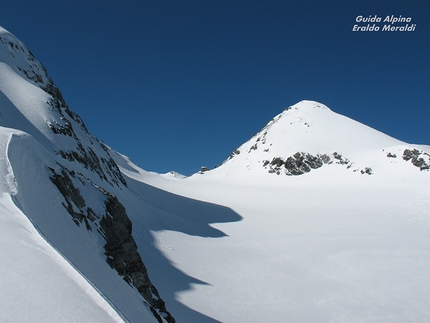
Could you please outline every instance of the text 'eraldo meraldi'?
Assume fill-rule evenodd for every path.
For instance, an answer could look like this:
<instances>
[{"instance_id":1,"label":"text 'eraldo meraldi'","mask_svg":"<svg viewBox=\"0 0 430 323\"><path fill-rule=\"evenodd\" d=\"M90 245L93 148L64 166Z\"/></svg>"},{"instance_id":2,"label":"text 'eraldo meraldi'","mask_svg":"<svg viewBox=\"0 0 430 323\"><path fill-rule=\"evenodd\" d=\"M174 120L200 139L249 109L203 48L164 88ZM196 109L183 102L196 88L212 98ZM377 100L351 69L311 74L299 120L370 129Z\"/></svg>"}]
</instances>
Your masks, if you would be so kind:
<instances>
[{"instance_id":1,"label":"text 'eraldo meraldi'","mask_svg":"<svg viewBox=\"0 0 430 323\"><path fill-rule=\"evenodd\" d=\"M353 25L352 32L357 32L414 32L416 28L416 23L413 23L412 17L407 17L400 15L397 16L393 15L388 15L384 17L376 15L362 16L364 15L358 15L355 19L356 24Z\"/></svg>"}]
</instances>

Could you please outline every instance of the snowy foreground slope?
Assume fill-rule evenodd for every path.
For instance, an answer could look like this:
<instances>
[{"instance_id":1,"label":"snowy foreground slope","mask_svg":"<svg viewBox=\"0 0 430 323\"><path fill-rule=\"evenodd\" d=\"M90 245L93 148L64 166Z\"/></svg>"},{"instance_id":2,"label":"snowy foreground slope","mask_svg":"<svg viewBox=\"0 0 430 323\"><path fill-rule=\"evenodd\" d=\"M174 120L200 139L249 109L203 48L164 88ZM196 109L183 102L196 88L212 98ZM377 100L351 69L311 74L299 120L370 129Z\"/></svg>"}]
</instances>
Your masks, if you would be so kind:
<instances>
[{"instance_id":1,"label":"snowy foreground slope","mask_svg":"<svg viewBox=\"0 0 430 323\"><path fill-rule=\"evenodd\" d=\"M224 163L214 170L205 170L186 178L175 173L164 175L146 172L90 134L81 119L70 110L44 68L15 36L0 28L0 246L0 321L19 322L228 322L428 322L430 293L430 147L404 143L338 114L318 102L302 101L282 112L248 141L236 149Z\"/></svg>"},{"instance_id":2,"label":"snowy foreground slope","mask_svg":"<svg viewBox=\"0 0 430 323\"><path fill-rule=\"evenodd\" d=\"M117 193L128 190L126 181L109 153L109 148L89 133L80 117L70 110L45 69L19 40L7 31L0 28L0 139L1 201L0 212L2 248L1 257L0 321L17 322L105 322L114 321L151 322L174 322L156 288L151 282L132 234L132 224L126 210L117 197Z\"/></svg>"}]
</instances>

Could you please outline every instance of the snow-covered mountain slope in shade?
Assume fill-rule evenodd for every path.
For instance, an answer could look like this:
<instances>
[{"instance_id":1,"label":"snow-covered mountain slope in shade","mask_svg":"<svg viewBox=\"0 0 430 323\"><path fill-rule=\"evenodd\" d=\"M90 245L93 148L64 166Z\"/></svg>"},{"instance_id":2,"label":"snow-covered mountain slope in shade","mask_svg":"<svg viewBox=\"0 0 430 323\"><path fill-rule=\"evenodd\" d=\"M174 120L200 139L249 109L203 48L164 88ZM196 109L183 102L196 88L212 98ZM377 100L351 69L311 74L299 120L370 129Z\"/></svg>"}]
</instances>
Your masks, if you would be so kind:
<instances>
[{"instance_id":1,"label":"snow-covered mountain slope in shade","mask_svg":"<svg viewBox=\"0 0 430 323\"><path fill-rule=\"evenodd\" d=\"M331 111L319 103L304 101L285 111L239 148L236 154L216 169L182 179L174 179L143 171L119 155L114 156L127 180L138 191L152 197L151 205L158 205L162 217L178 208L179 204L167 198L161 202L145 189L148 185L189 198L224 206L231 210L222 218L216 218L217 210L201 210L200 214L218 234L213 236L178 230L176 226L152 231L159 250L182 272L195 280L191 288L176 293L176 299L181 303L207 316L202 322L425 322L430 321L430 311L428 307L430 275L430 173L427 166L430 150L428 146L411 145L394 139ZM296 175L287 173L285 163L279 166L279 175L263 165L263 160L286 159L297 152L314 155L328 154L332 162ZM162 293L176 285L176 280L157 276L152 278ZM192 226L193 220L187 212L179 213L182 227ZM187 312L177 307L174 313L178 321L190 321ZM350 163L336 163L335 151ZM372 168L371 172L362 171L366 167Z\"/></svg>"},{"instance_id":2,"label":"snow-covered mountain slope in shade","mask_svg":"<svg viewBox=\"0 0 430 323\"><path fill-rule=\"evenodd\" d=\"M28 219L14 204L7 193L3 193L0 199L0 263L1 289L0 296L1 302L0 321L7 322L119 322L124 321L112 307L84 277L40 236Z\"/></svg>"},{"instance_id":3,"label":"snow-covered mountain slope in shade","mask_svg":"<svg viewBox=\"0 0 430 323\"><path fill-rule=\"evenodd\" d=\"M0 27L0 122L2 155L0 169L2 173L2 193L4 204L11 199L18 208L1 214L7 216L16 213L18 218L24 214L31 222L18 220L28 227L30 222L38 229L31 232L32 236L40 233L54 248L49 251L54 260L60 258L57 249L71 266L59 265L51 271L57 280L65 279L64 286L78 294L70 299L83 308L83 316L90 313L92 304L97 307L91 317L96 321L105 322L108 316L120 318L111 313L117 311L127 320L134 322L174 322L156 288L152 285L132 234L132 224L126 210L117 197L118 193L128 190L126 181L111 156L109 148L89 133L80 117L70 110L58 89L48 75L46 70L17 38ZM26 306L25 300L37 297L43 302L55 296L46 278L32 280L44 264L51 265L48 260L41 259L40 265L25 282L30 283L27 296L18 288L14 296L15 301L21 294L24 303L16 303L12 309L9 302L1 302L0 311L12 319L20 307L26 307L27 316L43 317L42 321L57 321L58 316L74 311L62 308L64 298L59 298L57 303L41 309L37 306ZM22 245L5 254L0 267L7 272L26 273L26 268L18 268L26 263L21 259L14 259L14 250L19 254L24 254ZM3 235L15 241L19 241L19 230L13 230ZM106 301L86 301L83 295L87 294L94 299L93 294L97 294ZM18 274L7 286L22 286ZM39 236L29 248L36 248L43 239ZM80 296L88 306L84 307L77 300ZM92 283L87 286L80 282L86 279ZM154 248L147 243L140 248ZM65 321L75 321L69 315ZM9 206L5 204L2 209L10 210ZM30 261L38 261L36 255ZM71 274L73 267L79 270ZM81 273L85 278L76 278ZM2 299L9 296L1 293ZM51 272L47 269L45 277Z\"/></svg>"}]
</instances>

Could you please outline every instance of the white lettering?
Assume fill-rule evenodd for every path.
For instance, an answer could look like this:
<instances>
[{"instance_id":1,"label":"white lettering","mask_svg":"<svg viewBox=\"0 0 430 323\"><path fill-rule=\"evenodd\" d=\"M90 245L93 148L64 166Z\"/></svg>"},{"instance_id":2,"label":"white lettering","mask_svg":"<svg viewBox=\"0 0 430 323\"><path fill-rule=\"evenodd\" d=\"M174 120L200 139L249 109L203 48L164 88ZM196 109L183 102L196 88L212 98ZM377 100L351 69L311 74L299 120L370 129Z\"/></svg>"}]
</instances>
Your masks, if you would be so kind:
<instances>
[{"instance_id":1,"label":"white lettering","mask_svg":"<svg viewBox=\"0 0 430 323\"><path fill-rule=\"evenodd\" d=\"M399 31L409 31L407 32L415 31L416 25L417 24L410 24L412 25L407 24L406 25L398 26L388 25L384 25L382 29L382 31L394 31L392 32Z\"/></svg>"},{"instance_id":2,"label":"white lettering","mask_svg":"<svg viewBox=\"0 0 430 323\"><path fill-rule=\"evenodd\" d=\"M383 18L376 16L378 15L371 16L370 14L368 17L364 17L360 15L356 17L356 22L381 22L381 19Z\"/></svg>"},{"instance_id":3,"label":"white lettering","mask_svg":"<svg viewBox=\"0 0 430 323\"><path fill-rule=\"evenodd\" d=\"M354 25L352 31L364 31L362 32L369 31L379 31L380 29L380 27L375 24L372 25L368 24L367 25L363 26L365 25L359 26L361 25Z\"/></svg>"},{"instance_id":4,"label":"white lettering","mask_svg":"<svg viewBox=\"0 0 430 323\"><path fill-rule=\"evenodd\" d=\"M392 24L400 22L401 23L406 22L410 22L412 21L412 17L404 17L401 15L400 15L397 17L393 15L389 16L389 15L384 18L383 22L387 22Z\"/></svg>"}]
</instances>

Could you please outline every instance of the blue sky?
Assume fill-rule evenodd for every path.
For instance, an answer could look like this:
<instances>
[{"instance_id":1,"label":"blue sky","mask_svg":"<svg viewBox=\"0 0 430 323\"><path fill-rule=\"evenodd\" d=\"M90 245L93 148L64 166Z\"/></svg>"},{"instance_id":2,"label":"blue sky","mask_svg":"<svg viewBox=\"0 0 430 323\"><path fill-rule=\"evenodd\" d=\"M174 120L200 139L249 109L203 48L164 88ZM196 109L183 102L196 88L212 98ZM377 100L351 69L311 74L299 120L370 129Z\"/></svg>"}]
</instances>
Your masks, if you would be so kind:
<instances>
[{"instance_id":1,"label":"blue sky","mask_svg":"<svg viewBox=\"0 0 430 323\"><path fill-rule=\"evenodd\" d=\"M163 173L173 170L189 175L199 170L201 166L214 167L227 158L232 150L247 140L272 118L289 106L305 99L320 101L333 110L407 142L430 145L430 1L363 0L299 1L251 0L243 1L225 0L165 1L80 1L27 1L15 0L0 10L0 25L16 35L46 67L71 108L83 118L90 131L114 149L127 155L144 169ZM416 27L414 32L353 32L352 28L358 15L398 16L411 17Z\"/></svg>"}]
</instances>

